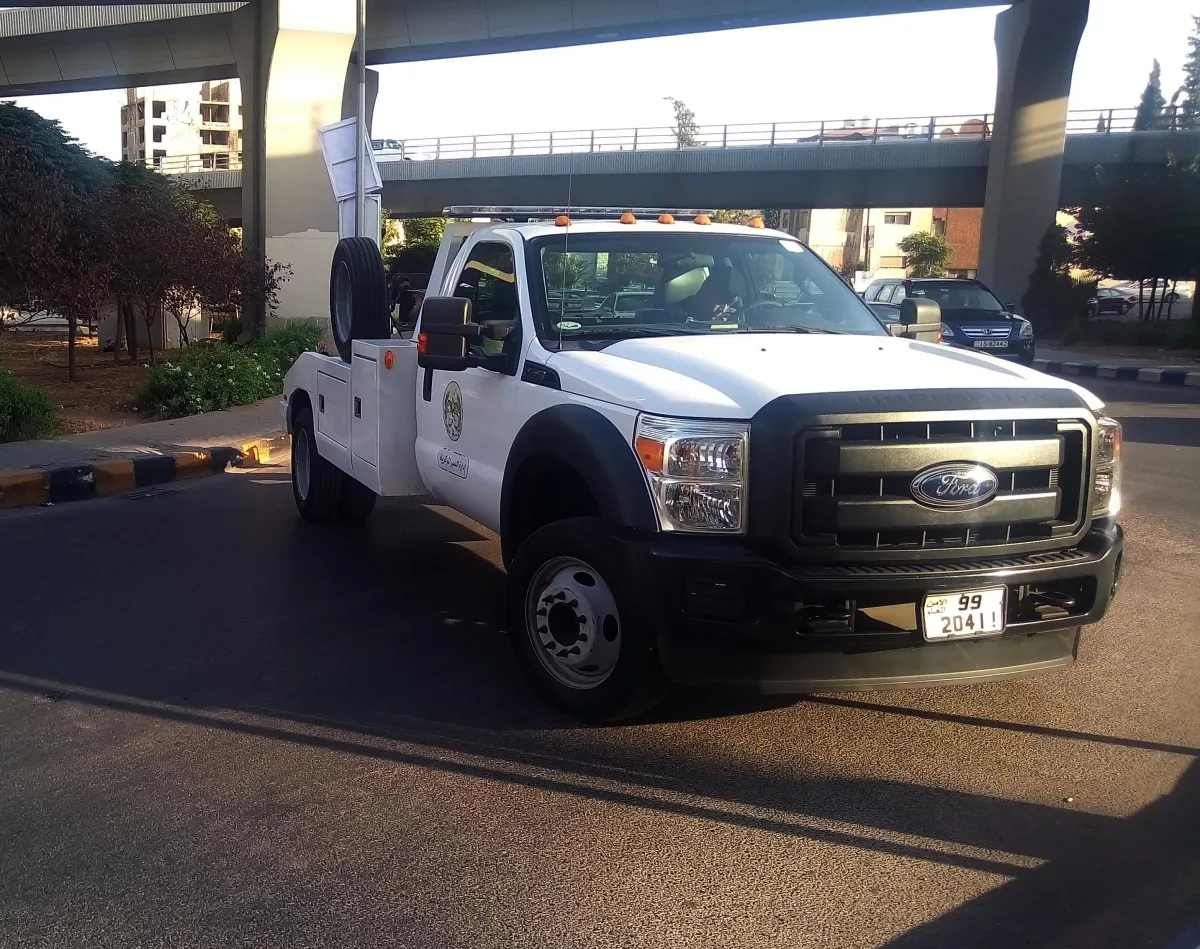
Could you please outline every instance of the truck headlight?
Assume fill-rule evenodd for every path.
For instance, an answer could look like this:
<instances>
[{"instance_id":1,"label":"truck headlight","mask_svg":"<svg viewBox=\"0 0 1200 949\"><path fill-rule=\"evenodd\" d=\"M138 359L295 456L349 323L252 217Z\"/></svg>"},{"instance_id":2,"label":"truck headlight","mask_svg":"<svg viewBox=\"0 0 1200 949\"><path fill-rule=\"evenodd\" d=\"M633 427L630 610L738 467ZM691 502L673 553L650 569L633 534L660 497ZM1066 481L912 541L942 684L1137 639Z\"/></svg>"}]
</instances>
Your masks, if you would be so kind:
<instances>
[{"instance_id":1,"label":"truck headlight","mask_svg":"<svg viewBox=\"0 0 1200 949\"><path fill-rule=\"evenodd\" d=\"M1024 320L1020 323L1018 335L1019 338L1029 338L1033 336L1033 328L1031 322Z\"/></svg>"},{"instance_id":2,"label":"truck headlight","mask_svg":"<svg viewBox=\"0 0 1200 949\"><path fill-rule=\"evenodd\" d=\"M718 532L738 533L744 530L745 508L745 476L749 429L747 423L665 418L642 414L637 421L634 446L645 472L655 503L661 529L665 531Z\"/></svg>"},{"instance_id":3,"label":"truck headlight","mask_svg":"<svg viewBox=\"0 0 1200 949\"><path fill-rule=\"evenodd\" d=\"M1121 507L1122 462L1121 457L1122 427L1118 421L1101 416L1098 420L1097 437L1097 465L1093 496L1093 516L1117 516Z\"/></svg>"}]
</instances>

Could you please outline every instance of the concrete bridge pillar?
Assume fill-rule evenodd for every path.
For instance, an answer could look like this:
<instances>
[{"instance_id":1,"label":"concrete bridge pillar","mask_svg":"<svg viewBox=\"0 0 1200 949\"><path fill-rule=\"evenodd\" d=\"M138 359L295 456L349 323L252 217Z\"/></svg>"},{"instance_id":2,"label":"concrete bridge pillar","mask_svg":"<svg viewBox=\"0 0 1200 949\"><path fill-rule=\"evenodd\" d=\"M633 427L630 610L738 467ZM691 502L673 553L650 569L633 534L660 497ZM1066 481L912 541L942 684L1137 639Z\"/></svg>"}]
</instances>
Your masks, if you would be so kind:
<instances>
[{"instance_id":1,"label":"concrete bridge pillar","mask_svg":"<svg viewBox=\"0 0 1200 949\"><path fill-rule=\"evenodd\" d=\"M998 81L993 140L991 144L980 249L980 275L1005 304L1018 302L1025 291L1042 235L1055 219L1061 182L1069 91L1078 45L1088 16L1089 0L1021 0L997 16L995 35L998 63Z\"/></svg>"},{"instance_id":2,"label":"concrete bridge pillar","mask_svg":"<svg viewBox=\"0 0 1200 949\"><path fill-rule=\"evenodd\" d=\"M352 115L356 96L348 67L356 33L356 0L255 0L234 14L233 46L243 93L244 122L242 216L244 241L249 251L292 266L292 276L280 291L277 317L284 319L323 319L328 317L328 283L331 260L338 238L338 215L316 129L345 117L344 101L349 101ZM265 313L247 313L250 324L265 327ZM368 84L368 102L375 104Z\"/></svg>"}]
</instances>

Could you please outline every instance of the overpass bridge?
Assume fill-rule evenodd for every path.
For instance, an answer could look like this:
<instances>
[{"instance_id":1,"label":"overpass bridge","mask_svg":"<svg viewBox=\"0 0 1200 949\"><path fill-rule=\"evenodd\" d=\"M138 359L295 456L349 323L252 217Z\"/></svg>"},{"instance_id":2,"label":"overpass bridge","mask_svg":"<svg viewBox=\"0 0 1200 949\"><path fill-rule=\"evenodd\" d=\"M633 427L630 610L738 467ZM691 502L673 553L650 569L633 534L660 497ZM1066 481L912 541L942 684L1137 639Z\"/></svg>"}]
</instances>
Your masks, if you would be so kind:
<instances>
[{"instance_id":1,"label":"overpass bridge","mask_svg":"<svg viewBox=\"0 0 1200 949\"><path fill-rule=\"evenodd\" d=\"M0 97L239 77L243 88L242 222L248 249L291 264L296 275L281 294L281 310L295 317L320 316L323 285L337 235L337 208L331 197L315 129L350 115L355 98L348 71L357 30L356 0L242 0L217 2L67 5L55 3L0 10ZM1066 139L1067 103L1075 54L1088 14L1089 0L1017 0L996 19L998 82L991 138L977 156L940 171L959 177L964 198L979 191L980 160L986 160L980 272L1004 298L1019 298L1034 260L1037 244L1058 205ZM837 18L987 6L996 0L456 0L367 0L366 60L375 64L543 48ZM418 203L434 203L436 181L451 181L451 164L428 165L428 180L415 170L393 173L385 193L430 191ZM782 167L766 171L810 183L796 195L837 192L838 169ZM700 181L687 153L662 157L656 174ZM537 176L509 156L515 172L501 176L512 182ZM370 84L366 122L370 126L378 75ZM546 165L550 176L565 174L555 154ZM571 162L601 161L603 154L569 158ZM879 142L877 156L902 142ZM605 174L594 173L585 180L600 183Z\"/></svg>"},{"instance_id":2,"label":"overpass bridge","mask_svg":"<svg viewBox=\"0 0 1200 949\"><path fill-rule=\"evenodd\" d=\"M0 9L0 97L225 79L239 74L239 34L251 27L256 6L282 25L327 27L342 19L334 8L348 6L350 31L354 30L354 4L331 0L295 0L296 11L289 10L289 0L125 3L103 0L84 6L42 1L38 6ZM372 65L476 55L808 21L995 5L995 0L646 0L367 0L367 62ZM335 13L326 17L321 6Z\"/></svg>"},{"instance_id":3,"label":"overpass bridge","mask_svg":"<svg viewBox=\"0 0 1200 949\"><path fill-rule=\"evenodd\" d=\"M701 127L694 135L694 144L680 148L671 129L648 128L500 134L405 140L377 157L384 185L383 207L394 216L437 215L451 205L561 205L570 200L579 206L848 207L979 207L984 204L992 136L991 115L886 119L853 126L842 122L794 122ZM1200 131L1132 132L1134 109L1070 112L1058 207L1087 205L1096 193L1096 169L1120 176L1134 169L1163 168L1170 153L1187 159L1200 152ZM232 221L241 215L240 169L203 168L214 156L174 156L147 164L174 177Z\"/></svg>"}]
</instances>

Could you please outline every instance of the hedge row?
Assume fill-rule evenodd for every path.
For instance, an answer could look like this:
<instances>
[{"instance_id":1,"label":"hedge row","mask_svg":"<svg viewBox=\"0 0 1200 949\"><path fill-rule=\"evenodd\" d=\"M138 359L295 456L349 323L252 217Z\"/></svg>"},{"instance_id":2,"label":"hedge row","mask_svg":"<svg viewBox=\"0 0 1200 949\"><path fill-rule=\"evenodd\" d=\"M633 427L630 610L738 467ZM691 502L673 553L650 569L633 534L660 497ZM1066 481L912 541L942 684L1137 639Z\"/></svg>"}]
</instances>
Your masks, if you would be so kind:
<instances>
[{"instance_id":1,"label":"hedge row","mask_svg":"<svg viewBox=\"0 0 1200 949\"><path fill-rule=\"evenodd\" d=\"M269 332L247 348L224 344L189 349L173 362L155 367L138 399L138 408L149 417L167 419L226 409L260 400L282 392L284 375L302 352L316 350L323 332L315 326L300 324Z\"/></svg>"}]
</instances>

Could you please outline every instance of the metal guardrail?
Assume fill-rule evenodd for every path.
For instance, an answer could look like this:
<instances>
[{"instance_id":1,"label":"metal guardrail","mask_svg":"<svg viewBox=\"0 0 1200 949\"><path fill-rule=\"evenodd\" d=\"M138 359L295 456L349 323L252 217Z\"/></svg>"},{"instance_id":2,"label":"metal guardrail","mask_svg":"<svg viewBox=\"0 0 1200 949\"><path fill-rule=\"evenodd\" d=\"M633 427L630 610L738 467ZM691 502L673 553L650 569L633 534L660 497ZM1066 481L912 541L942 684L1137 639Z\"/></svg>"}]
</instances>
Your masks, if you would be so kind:
<instances>
[{"instance_id":1,"label":"metal guardrail","mask_svg":"<svg viewBox=\"0 0 1200 949\"><path fill-rule=\"evenodd\" d=\"M990 112L960 115L865 119L856 121L834 120L756 123L699 126L680 142L675 129L669 126L492 134L398 140L398 147L376 150L375 155L378 162L582 154L604 152L727 149L746 147L791 148L905 142L988 140L993 136L994 117ZM1066 126L1067 134L1104 134L1133 131L1136 108L1069 111ZM241 169L241 159L232 153L159 157L145 160L147 166L169 174Z\"/></svg>"}]
</instances>

